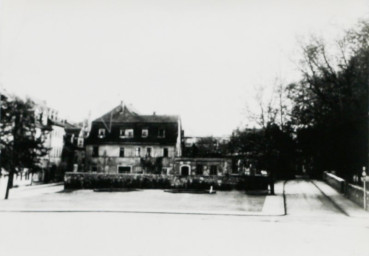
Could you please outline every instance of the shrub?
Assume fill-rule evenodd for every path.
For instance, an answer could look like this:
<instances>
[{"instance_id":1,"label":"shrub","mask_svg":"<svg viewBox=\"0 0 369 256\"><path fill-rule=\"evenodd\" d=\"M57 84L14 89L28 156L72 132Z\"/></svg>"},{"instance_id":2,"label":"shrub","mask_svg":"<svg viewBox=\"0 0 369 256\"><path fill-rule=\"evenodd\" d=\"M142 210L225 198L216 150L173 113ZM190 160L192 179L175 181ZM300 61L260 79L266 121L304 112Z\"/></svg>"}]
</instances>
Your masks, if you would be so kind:
<instances>
[{"instance_id":1,"label":"shrub","mask_svg":"<svg viewBox=\"0 0 369 256\"><path fill-rule=\"evenodd\" d=\"M130 188L153 189L166 189L171 188L194 189L209 189L212 185L214 189L221 190L229 190L233 189L244 190L267 189L268 183L268 179L265 177L237 176L186 176L155 174L116 174L94 173L66 173L64 178L65 189L88 189L111 188Z\"/></svg>"}]
</instances>

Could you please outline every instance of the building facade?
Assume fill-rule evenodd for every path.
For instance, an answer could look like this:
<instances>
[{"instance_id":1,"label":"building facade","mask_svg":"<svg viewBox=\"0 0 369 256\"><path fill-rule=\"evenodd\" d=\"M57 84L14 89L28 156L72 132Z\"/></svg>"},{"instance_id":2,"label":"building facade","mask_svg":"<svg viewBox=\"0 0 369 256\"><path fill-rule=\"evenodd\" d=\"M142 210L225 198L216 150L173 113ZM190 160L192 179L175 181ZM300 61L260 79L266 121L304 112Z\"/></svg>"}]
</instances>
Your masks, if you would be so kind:
<instances>
[{"instance_id":1,"label":"building facade","mask_svg":"<svg viewBox=\"0 0 369 256\"><path fill-rule=\"evenodd\" d=\"M168 174L173 173L174 167L174 158L182 156L182 130L181 121L178 116L156 115L155 113L151 115L140 115L122 103L106 114L92 122L89 135L85 141L87 169L92 172L117 173L164 173Z\"/></svg>"},{"instance_id":2,"label":"building facade","mask_svg":"<svg viewBox=\"0 0 369 256\"><path fill-rule=\"evenodd\" d=\"M181 158L175 158L175 174L183 176L222 176L232 174L232 163L231 159L225 158L188 158L185 157Z\"/></svg>"},{"instance_id":3,"label":"building facade","mask_svg":"<svg viewBox=\"0 0 369 256\"><path fill-rule=\"evenodd\" d=\"M65 170L63 170L61 165L63 148L64 148L65 126L66 120L59 117L58 111L47 106L45 101L37 101L33 100L35 104L34 108L35 118L36 121L39 125L39 133L41 133L41 129L45 129L45 126L48 131L45 136L44 141L44 146L49 149L48 154L42 158L42 172L38 174L34 175L34 180L37 181L48 182L54 180L62 180Z\"/></svg>"}]
</instances>

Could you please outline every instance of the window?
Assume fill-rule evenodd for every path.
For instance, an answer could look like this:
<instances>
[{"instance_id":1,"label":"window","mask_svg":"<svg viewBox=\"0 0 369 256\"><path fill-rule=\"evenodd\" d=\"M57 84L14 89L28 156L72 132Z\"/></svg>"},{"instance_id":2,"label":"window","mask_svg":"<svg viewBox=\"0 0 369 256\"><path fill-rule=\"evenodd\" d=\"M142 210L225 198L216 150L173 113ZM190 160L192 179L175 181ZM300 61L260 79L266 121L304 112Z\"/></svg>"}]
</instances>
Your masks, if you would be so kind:
<instances>
[{"instance_id":1,"label":"window","mask_svg":"<svg viewBox=\"0 0 369 256\"><path fill-rule=\"evenodd\" d=\"M190 174L190 167L186 165L187 166L181 166L181 175L184 176L189 176Z\"/></svg>"},{"instance_id":2,"label":"window","mask_svg":"<svg viewBox=\"0 0 369 256\"><path fill-rule=\"evenodd\" d=\"M162 171L161 173L165 175L170 175L170 168L166 167L164 167L163 166Z\"/></svg>"},{"instance_id":3,"label":"window","mask_svg":"<svg viewBox=\"0 0 369 256\"><path fill-rule=\"evenodd\" d=\"M94 146L93 149L92 156L94 157L98 157L99 155L99 150L97 149L100 149L96 146Z\"/></svg>"},{"instance_id":4,"label":"window","mask_svg":"<svg viewBox=\"0 0 369 256\"><path fill-rule=\"evenodd\" d=\"M78 138L78 147L83 147L83 142L84 142L83 138Z\"/></svg>"},{"instance_id":5,"label":"window","mask_svg":"<svg viewBox=\"0 0 369 256\"><path fill-rule=\"evenodd\" d=\"M135 136L133 136L134 134L133 129L120 129L120 138L132 138Z\"/></svg>"},{"instance_id":6,"label":"window","mask_svg":"<svg viewBox=\"0 0 369 256\"><path fill-rule=\"evenodd\" d=\"M163 151L163 157L168 157L168 148L164 148Z\"/></svg>"},{"instance_id":7,"label":"window","mask_svg":"<svg viewBox=\"0 0 369 256\"><path fill-rule=\"evenodd\" d=\"M129 166L118 166L118 173L130 173L131 171L131 167Z\"/></svg>"},{"instance_id":8,"label":"window","mask_svg":"<svg viewBox=\"0 0 369 256\"><path fill-rule=\"evenodd\" d=\"M71 137L71 141L70 141L73 145L74 141L74 136L76 135L72 134Z\"/></svg>"},{"instance_id":9,"label":"window","mask_svg":"<svg viewBox=\"0 0 369 256\"><path fill-rule=\"evenodd\" d=\"M217 166L215 165L211 165L210 168L210 175L217 175Z\"/></svg>"},{"instance_id":10,"label":"window","mask_svg":"<svg viewBox=\"0 0 369 256\"><path fill-rule=\"evenodd\" d=\"M149 146L146 150L146 155L147 157L151 157L152 148L149 148Z\"/></svg>"},{"instance_id":11,"label":"window","mask_svg":"<svg viewBox=\"0 0 369 256\"><path fill-rule=\"evenodd\" d=\"M162 129L162 128L158 130L158 138L165 138L165 129Z\"/></svg>"},{"instance_id":12,"label":"window","mask_svg":"<svg viewBox=\"0 0 369 256\"><path fill-rule=\"evenodd\" d=\"M204 167L202 164L198 164L197 166L196 164L196 175L203 175L203 171Z\"/></svg>"},{"instance_id":13,"label":"window","mask_svg":"<svg viewBox=\"0 0 369 256\"><path fill-rule=\"evenodd\" d=\"M97 172L97 166L92 166L92 172Z\"/></svg>"},{"instance_id":14,"label":"window","mask_svg":"<svg viewBox=\"0 0 369 256\"><path fill-rule=\"evenodd\" d=\"M139 156L137 157L141 156L141 148L139 147L136 148L136 154L135 152L136 156Z\"/></svg>"},{"instance_id":15,"label":"window","mask_svg":"<svg viewBox=\"0 0 369 256\"><path fill-rule=\"evenodd\" d=\"M124 147L120 147L119 157L124 157L125 156Z\"/></svg>"},{"instance_id":16,"label":"window","mask_svg":"<svg viewBox=\"0 0 369 256\"><path fill-rule=\"evenodd\" d=\"M148 129L142 129L141 137L143 138L147 138L149 133Z\"/></svg>"},{"instance_id":17,"label":"window","mask_svg":"<svg viewBox=\"0 0 369 256\"><path fill-rule=\"evenodd\" d=\"M100 130L99 128L98 135L99 138L104 138L105 136L105 130L106 129L102 128Z\"/></svg>"}]
</instances>

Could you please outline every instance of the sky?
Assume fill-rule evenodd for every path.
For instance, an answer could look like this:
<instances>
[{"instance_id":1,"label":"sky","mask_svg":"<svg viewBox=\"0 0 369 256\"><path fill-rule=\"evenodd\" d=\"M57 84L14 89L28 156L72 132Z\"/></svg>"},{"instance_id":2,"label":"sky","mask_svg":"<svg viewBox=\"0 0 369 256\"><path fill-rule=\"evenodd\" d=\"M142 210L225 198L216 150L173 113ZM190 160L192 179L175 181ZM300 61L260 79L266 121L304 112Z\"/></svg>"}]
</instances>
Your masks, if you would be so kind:
<instances>
[{"instance_id":1,"label":"sky","mask_svg":"<svg viewBox=\"0 0 369 256\"><path fill-rule=\"evenodd\" d=\"M92 120L112 109L122 101L133 106L141 114L180 115L186 136L228 136L235 128L255 125L247 119L247 109L253 112L259 111L254 97L264 88L264 94L270 94L277 78L287 83L297 80L299 76L296 66L299 48L298 42L313 33L329 39L336 38L343 30L355 25L360 18L368 18L369 0L188 0L184 1L168 0L0 0L0 83L2 87L16 94L29 96L46 101L49 106L58 110L61 116L75 122L81 121L90 115Z\"/></svg>"}]
</instances>

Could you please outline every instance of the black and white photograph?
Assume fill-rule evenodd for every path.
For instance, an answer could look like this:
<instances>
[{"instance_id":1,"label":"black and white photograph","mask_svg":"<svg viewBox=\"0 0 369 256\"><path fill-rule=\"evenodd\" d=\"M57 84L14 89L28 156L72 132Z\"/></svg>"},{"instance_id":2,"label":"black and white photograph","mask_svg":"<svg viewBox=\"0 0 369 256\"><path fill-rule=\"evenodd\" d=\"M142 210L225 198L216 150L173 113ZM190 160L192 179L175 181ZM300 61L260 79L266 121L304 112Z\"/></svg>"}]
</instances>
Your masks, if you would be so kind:
<instances>
[{"instance_id":1,"label":"black and white photograph","mask_svg":"<svg viewBox=\"0 0 369 256\"><path fill-rule=\"evenodd\" d=\"M0 256L100 256L105 255L160 256L246 256L369 256L369 0L0 0Z\"/></svg>"}]
</instances>

